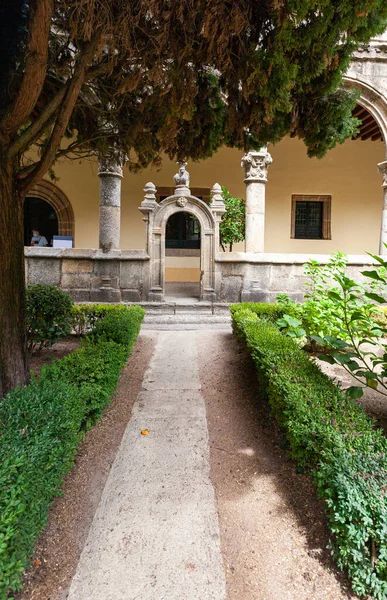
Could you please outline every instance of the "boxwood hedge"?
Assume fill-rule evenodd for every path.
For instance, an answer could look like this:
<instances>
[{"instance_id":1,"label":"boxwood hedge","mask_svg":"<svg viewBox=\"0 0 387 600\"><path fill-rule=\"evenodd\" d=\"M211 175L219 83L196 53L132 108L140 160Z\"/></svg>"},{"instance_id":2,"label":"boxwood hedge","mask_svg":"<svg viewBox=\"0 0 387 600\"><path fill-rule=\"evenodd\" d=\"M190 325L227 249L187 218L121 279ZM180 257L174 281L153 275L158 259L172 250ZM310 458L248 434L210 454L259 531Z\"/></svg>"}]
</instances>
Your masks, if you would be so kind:
<instances>
[{"instance_id":1,"label":"boxwood hedge","mask_svg":"<svg viewBox=\"0 0 387 600\"><path fill-rule=\"evenodd\" d=\"M285 431L290 445L292 456L299 465L312 471L320 495L325 501L332 538L332 551L340 568L345 569L352 581L354 591L361 596L369 595L378 600L386 599L387 593L387 440L360 406L353 401L344 397L340 390L296 344L291 338L282 335L270 320L258 318L266 313L266 308L257 309L245 304L231 307L234 333L246 344L257 370L259 386L263 395L267 399L276 418Z\"/></svg>"},{"instance_id":2,"label":"boxwood hedge","mask_svg":"<svg viewBox=\"0 0 387 600\"><path fill-rule=\"evenodd\" d=\"M13 591L20 589L21 576L31 554L37 537L46 524L49 507L54 497L58 495L64 477L72 466L78 445L86 429L96 421L109 401L115 389L122 369L131 351L140 329L144 312L139 306L109 311L109 317L106 323L100 320L80 349L44 368L39 378L35 378L28 387L14 390L0 400L0 441L1 445L0 478L0 599L4 600Z\"/></svg>"}]
</instances>

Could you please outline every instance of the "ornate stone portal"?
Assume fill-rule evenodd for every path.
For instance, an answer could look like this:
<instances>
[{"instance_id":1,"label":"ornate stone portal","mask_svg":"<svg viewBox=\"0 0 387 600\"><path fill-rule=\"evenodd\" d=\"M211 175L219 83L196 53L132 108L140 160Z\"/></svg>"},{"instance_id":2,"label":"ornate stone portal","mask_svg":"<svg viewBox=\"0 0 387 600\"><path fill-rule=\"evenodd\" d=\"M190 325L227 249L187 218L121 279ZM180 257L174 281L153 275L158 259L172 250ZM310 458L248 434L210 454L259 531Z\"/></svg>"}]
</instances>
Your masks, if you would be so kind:
<instances>
[{"instance_id":1,"label":"ornate stone portal","mask_svg":"<svg viewBox=\"0 0 387 600\"><path fill-rule=\"evenodd\" d=\"M179 172L173 177L176 184L175 193L158 204L156 197L157 190L152 182L147 183L144 189L145 194L144 199L139 209L143 214L143 219L146 223L147 228L146 237L146 249L150 258L149 281L144 283L145 293L148 301L163 301L165 289L165 245L166 225L169 218L177 212L186 212L196 217L200 224L201 239L200 260L201 264L200 301L216 301L220 299L221 279L221 273L215 261L216 256L219 250L219 224L226 209L221 194L221 187L216 183L211 191L211 201L209 205L191 194L189 187L189 173L185 170L186 163L180 163Z\"/></svg>"}]
</instances>

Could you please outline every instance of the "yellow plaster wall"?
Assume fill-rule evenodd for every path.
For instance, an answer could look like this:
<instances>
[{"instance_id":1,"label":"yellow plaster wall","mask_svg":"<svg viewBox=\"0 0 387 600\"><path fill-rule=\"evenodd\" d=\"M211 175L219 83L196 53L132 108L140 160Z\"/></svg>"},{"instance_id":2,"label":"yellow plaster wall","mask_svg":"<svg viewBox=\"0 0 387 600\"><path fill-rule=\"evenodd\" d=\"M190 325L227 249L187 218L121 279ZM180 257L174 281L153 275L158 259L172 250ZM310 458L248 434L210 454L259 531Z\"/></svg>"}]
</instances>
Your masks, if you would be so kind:
<instances>
[{"instance_id":1,"label":"yellow plaster wall","mask_svg":"<svg viewBox=\"0 0 387 600\"><path fill-rule=\"evenodd\" d=\"M180 257L166 256L165 261L165 278L166 282L196 282L200 281L200 257Z\"/></svg>"},{"instance_id":2,"label":"yellow plaster wall","mask_svg":"<svg viewBox=\"0 0 387 600\"><path fill-rule=\"evenodd\" d=\"M384 146L381 142L361 141L349 141L333 150L322 160L308 158L303 143L296 139L286 138L270 149L274 163L270 166L266 194L266 222L265 251L270 252L329 253L335 250L355 254L367 251L376 252L378 248L382 200L381 177L377 172L377 163L384 160ZM75 215L75 246L81 248L98 247L99 213L99 183L96 163L66 161L56 166L57 184L68 197L73 207ZM122 184L122 206L121 247L130 249L145 248L145 226L138 208L142 200L144 183L151 181L157 186L172 186L176 164L165 159L162 170L150 169L138 174L131 174L126 168ZM330 194L332 198L332 240L290 240L291 194ZM192 187L211 187L216 182L224 185L235 195L244 196L243 170L240 166L241 151L223 148L212 158L201 163L191 163L188 168ZM166 265L171 270L168 276L178 276L176 269L194 269L197 278L198 265L187 264L187 258L174 258L174 262ZM234 250L244 250L244 244L238 244Z\"/></svg>"},{"instance_id":3,"label":"yellow plaster wall","mask_svg":"<svg viewBox=\"0 0 387 600\"><path fill-rule=\"evenodd\" d=\"M348 141L332 150L322 159L308 159L304 144L299 140L286 138L272 149L273 163L269 169L266 199L266 217L265 248L266 252L329 253L339 250L349 254L362 254L366 251L378 252L382 204L381 176L377 171L377 163L384 160L384 146L383 142L360 141ZM291 194L327 194L332 196L331 218L332 240L296 240L290 238L291 220Z\"/></svg>"}]
</instances>

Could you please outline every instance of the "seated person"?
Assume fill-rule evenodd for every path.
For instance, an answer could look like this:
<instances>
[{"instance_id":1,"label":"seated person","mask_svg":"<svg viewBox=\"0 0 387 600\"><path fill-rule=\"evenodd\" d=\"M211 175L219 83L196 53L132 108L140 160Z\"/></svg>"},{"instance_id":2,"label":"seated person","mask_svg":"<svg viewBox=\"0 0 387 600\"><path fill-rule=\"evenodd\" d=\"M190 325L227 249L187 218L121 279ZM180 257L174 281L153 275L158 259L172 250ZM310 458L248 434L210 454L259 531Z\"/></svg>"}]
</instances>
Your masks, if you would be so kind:
<instances>
[{"instance_id":1,"label":"seated person","mask_svg":"<svg viewBox=\"0 0 387 600\"><path fill-rule=\"evenodd\" d=\"M39 230L35 229L33 230L32 231L32 236L30 245L32 246L36 246L43 247L48 246L48 242L46 238L40 234Z\"/></svg>"}]
</instances>

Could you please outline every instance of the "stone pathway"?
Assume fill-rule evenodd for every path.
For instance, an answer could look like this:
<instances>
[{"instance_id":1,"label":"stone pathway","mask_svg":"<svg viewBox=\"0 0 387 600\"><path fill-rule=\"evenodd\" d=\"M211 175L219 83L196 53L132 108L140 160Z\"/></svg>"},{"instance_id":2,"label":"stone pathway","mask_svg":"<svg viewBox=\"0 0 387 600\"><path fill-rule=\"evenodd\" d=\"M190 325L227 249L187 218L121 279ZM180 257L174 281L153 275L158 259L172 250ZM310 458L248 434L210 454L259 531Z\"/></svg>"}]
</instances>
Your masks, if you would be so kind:
<instances>
[{"instance_id":1,"label":"stone pathway","mask_svg":"<svg viewBox=\"0 0 387 600\"><path fill-rule=\"evenodd\" d=\"M69 600L226 600L225 579L220 548L218 520L214 492L209 475L209 449L205 406L200 384L195 336L182 331L160 331L155 351L117 455L111 470L68 596ZM140 433L145 429L149 430L148 436Z\"/></svg>"}]
</instances>

